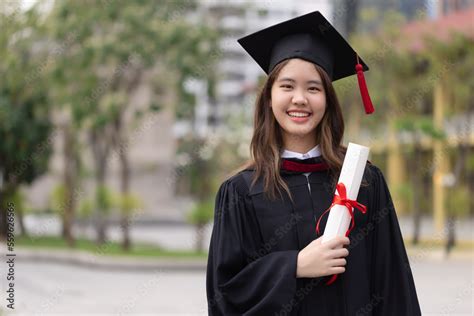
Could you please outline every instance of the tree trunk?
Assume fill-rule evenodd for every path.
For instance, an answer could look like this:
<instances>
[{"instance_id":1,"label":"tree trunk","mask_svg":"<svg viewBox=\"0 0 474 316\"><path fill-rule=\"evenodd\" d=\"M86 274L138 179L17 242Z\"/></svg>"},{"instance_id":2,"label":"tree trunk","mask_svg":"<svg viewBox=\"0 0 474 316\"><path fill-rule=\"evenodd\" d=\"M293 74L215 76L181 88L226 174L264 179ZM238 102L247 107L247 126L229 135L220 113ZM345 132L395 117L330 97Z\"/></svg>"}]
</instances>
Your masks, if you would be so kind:
<instances>
[{"instance_id":1,"label":"tree trunk","mask_svg":"<svg viewBox=\"0 0 474 316\"><path fill-rule=\"evenodd\" d=\"M455 185L459 185L462 183L461 178L465 168L467 158L469 151L469 145L460 143L459 145L458 154L459 155L454 169L454 176L455 182L453 185L455 190ZM450 225L448 227L448 237L446 247L446 254L449 255L451 248L455 246L456 241L455 240L456 233L455 231L456 227L454 222L457 216L456 211L458 211L453 208L451 204L448 210L450 212L450 216L448 217Z\"/></svg>"},{"instance_id":2,"label":"tree trunk","mask_svg":"<svg viewBox=\"0 0 474 316\"><path fill-rule=\"evenodd\" d=\"M470 172L472 173L468 176L468 184L469 192L474 192L474 172ZM474 198L472 194L470 194L469 197L469 213L471 217L474 217Z\"/></svg>"},{"instance_id":3,"label":"tree trunk","mask_svg":"<svg viewBox=\"0 0 474 316\"><path fill-rule=\"evenodd\" d=\"M127 146L120 146L119 150L119 154L121 169L121 189L122 197L128 197L130 194L130 169L128 157ZM122 211L122 218L121 218L123 234L123 241L122 245L123 249L127 251L130 249L131 243L129 233L130 222L130 218L129 214L130 210L123 208Z\"/></svg>"},{"instance_id":4,"label":"tree trunk","mask_svg":"<svg viewBox=\"0 0 474 316\"><path fill-rule=\"evenodd\" d=\"M421 231L421 212L417 211L414 211L414 224L413 241L413 245L417 245L419 242Z\"/></svg>"},{"instance_id":5,"label":"tree trunk","mask_svg":"<svg viewBox=\"0 0 474 316\"><path fill-rule=\"evenodd\" d=\"M456 242L455 237L455 216L454 214L450 214L448 218L447 226L447 230L448 236L447 234L446 251L446 256L450 256L449 255Z\"/></svg>"},{"instance_id":6,"label":"tree trunk","mask_svg":"<svg viewBox=\"0 0 474 316\"><path fill-rule=\"evenodd\" d=\"M9 208L8 203L9 199L12 195L13 190L12 189L13 185L12 185L8 183L4 183L2 187L1 189L0 187L0 241L5 241L7 240L8 232L8 210ZM16 214L16 206L14 206L14 211Z\"/></svg>"},{"instance_id":7,"label":"tree trunk","mask_svg":"<svg viewBox=\"0 0 474 316\"><path fill-rule=\"evenodd\" d=\"M419 243L419 239L421 231L421 213L419 199L421 195L422 182L421 179L420 171L421 149L418 141L416 138L414 146L414 156L412 176L413 192L412 201L413 211L413 224L414 229L413 234L413 244L416 245Z\"/></svg>"},{"instance_id":8,"label":"tree trunk","mask_svg":"<svg viewBox=\"0 0 474 316\"><path fill-rule=\"evenodd\" d=\"M122 116L118 115L114 121L114 133L113 142L118 154L120 166L120 185L122 198L127 198L130 194L130 167L128 153L128 147L127 140L124 136L125 132L123 128ZM120 224L122 232L122 248L126 251L130 250L131 245L130 234L130 216L128 206L122 203Z\"/></svg>"},{"instance_id":9,"label":"tree trunk","mask_svg":"<svg viewBox=\"0 0 474 316\"><path fill-rule=\"evenodd\" d=\"M99 190L103 190L106 186L107 164L108 154L109 156L110 140L105 129L95 129L93 128L90 133L90 141L93 153L95 166L96 194L97 192L96 198L98 198ZM106 210L99 202L95 210L96 232L96 241L98 245L104 244L107 239L106 232Z\"/></svg>"},{"instance_id":10,"label":"tree trunk","mask_svg":"<svg viewBox=\"0 0 474 316\"><path fill-rule=\"evenodd\" d=\"M18 206L17 207L15 210L17 216L16 217L20 230L20 235L24 237L28 237L28 233L26 227L24 223L24 213L22 207Z\"/></svg>"},{"instance_id":11,"label":"tree trunk","mask_svg":"<svg viewBox=\"0 0 474 316\"><path fill-rule=\"evenodd\" d=\"M106 218L105 213L106 211L99 202L96 208L96 222L97 244L100 245L104 244L107 239L106 232ZM99 193L99 190L103 190L105 187L105 172L103 169L102 164L100 161L96 163L98 167L96 173L96 183L97 197Z\"/></svg>"},{"instance_id":12,"label":"tree trunk","mask_svg":"<svg viewBox=\"0 0 474 316\"><path fill-rule=\"evenodd\" d=\"M7 209L6 204L4 201L5 196L5 192L4 188L0 188L0 241L5 241L7 237Z\"/></svg>"},{"instance_id":13,"label":"tree trunk","mask_svg":"<svg viewBox=\"0 0 474 316\"><path fill-rule=\"evenodd\" d=\"M196 251L200 253L203 252L204 236L204 230L205 224L203 223L197 223L196 226L196 243L195 247Z\"/></svg>"},{"instance_id":14,"label":"tree trunk","mask_svg":"<svg viewBox=\"0 0 474 316\"><path fill-rule=\"evenodd\" d=\"M64 146L63 150L64 164L64 171L63 178L65 189L65 194L63 203L61 207L62 227L62 235L69 247L75 247L75 240L72 232L72 228L76 204L76 199L74 195L74 191L76 187L77 169L75 150L75 136L70 125L66 125L64 128Z\"/></svg>"}]
</instances>

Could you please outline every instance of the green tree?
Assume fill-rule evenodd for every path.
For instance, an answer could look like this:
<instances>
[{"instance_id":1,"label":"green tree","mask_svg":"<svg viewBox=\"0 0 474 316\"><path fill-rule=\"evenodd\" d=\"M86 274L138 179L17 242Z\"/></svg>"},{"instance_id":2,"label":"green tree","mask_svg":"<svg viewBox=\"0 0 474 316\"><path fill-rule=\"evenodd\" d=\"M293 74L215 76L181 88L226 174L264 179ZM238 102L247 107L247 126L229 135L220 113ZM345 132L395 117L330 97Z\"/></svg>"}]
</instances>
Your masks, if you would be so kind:
<instances>
[{"instance_id":1,"label":"green tree","mask_svg":"<svg viewBox=\"0 0 474 316\"><path fill-rule=\"evenodd\" d=\"M422 178L427 171L423 166L422 147L422 141L423 137L431 140L444 138L444 133L436 129L433 124L432 120L429 116L423 115L413 115L400 118L396 121L397 130L402 133L405 133L409 135L410 141L409 145L404 146L405 150L411 157L406 158L411 160L410 166L411 188L412 191L410 197L414 224L413 239L413 244L418 244L420 235L421 225L422 206L420 197L424 195Z\"/></svg>"},{"instance_id":2,"label":"green tree","mask_svg":"<svg viewBox=\"0 0 474 316\"><path fill-rule=\"evenodd\" d=\"M452 32L448 40L441 40L429 37L426 41L426 58L429 63L429 73L431 77L436 78L438 84L442 85L447 97L448 104L444 104L445 118L453 123L448 127L452 131L446 138L456 145L452 159L454 163L451 176L452 180L448 188L450 192L447 205L448 215L447 227L448 231L448 237L446 241L446 248L447 254L455 244L455 223L457 218L464 216L469 203L465 203L464 207L459 207L459 202L468 199L470 195L464 195L464 184L469 181L469 171L467 162L469 158L469 151L472 146L469 142L469 137L473 134L472 125L469 121L470 117L474 116L474 79L471 72L474 67L474 41L468 35ZM456 196L456 201L448 202L454 196Z\"/></svg>"},{"instance_id":3,"label":"green tree","mask_svg":"<svg viewBox=\"0 0 474 316\"><path fill-rule=\"evenodd\" d=\"M46 92L46 85L42 82L31 82L28 74L33 74L42 70L41 66L30 47L38 40L38 33L34 30L38 23L38 16L34 11L24 12L13 3L6 3L0 6L0 78L0 145L0 239L5 238L7 232L5 203L16 198L20 184L30 184L47 170L51 149L52 134L53 128L50 118L50 103ZM23 227L22 219L20 215L20 226Z\"/></svg>"},{"instance_id":4,"label":"green tree","mask_svg":"<svg viewBox=\"0 0 474 316\"><path fill-rule=\"evenodd\" d=\"M192 210L188 215L188 221L195 226L196 231L195 244L195 250L198 252L203 252L204 248L204 238L206 225L211 221L213 217L214 205L214 199L210 198L203 201L198 201Z\"/></svg>"},{"instance_id":5,"label":"green tree","mask_svg":"<svg viewBox=\"0 0 474 316\"><path fill-rule=\"evenodd\" d=\"M57 64L56 74L58 86L64 91L61 104L67 105L69 112L73 114L73 121L86 130L94 159L96 187L105 186L111 152L115 148L119 158L122 194L128 195L130 190L130 164L128 156L129 146L128 135L130 127L138 123L145 115L158 109L166 103L177 103L184 95L183 83L189 78L198 76L204 79L210 74L212 67L198 68L197 65L210 64L208 57L215 47L215 35L202 23L193 26L185 18L188 13L196 7L194 1L167 1L163 2L129 1L69 1L56 1L47 23L49 33L56 42L63 42L69 35L74 34L74 45L69 46L66 54L61 54ZM151 101L146 107L139 109L133 105L131 96L143 85L152 87ZM102 209L96 211L97 243L103 243L106 239L106 217Z\"/></svg>"},{"instance_id":6,"label":"green tree","mask_svg":"<svg viewBox=\"0 0 474 316\"><path fill-rule=\"evenodd\" d=\"M135 212L143 207L143 203L137 195L130 193L123 195L123 189L118 200L118 204L121 214L121 219L120 226L123 234L122 241L122 246L124 250L129 250L131 247L131 241L129 229L130 227L131 221Z\"/></svg>"},{"instance_id":7,"label":"green tree","mask_svg":"<svg viewBox=\"0 0 474 316\"><path fill-rule=\"evenodd\" d=\"M404 34L400 32L404 23L403 19L395 13L389 12L384 18L383 31L376 35L360 34L356 40L371 68L377 70L369 73L368 78L372 96L377 110L375 116L382 119L368 121L358 125L372 127L372 135L388 127L397 134L410 162L411 186L413 190L412 204L414 224L414 243L418 241L421 211L422 206L418 197L422 196L427 192L421 192L423 174L431 170L424 168L422 160L422 140L431 141L450 136L444 131L436 130L432 124L433 104L433 96L437 85L442 85L447 95L449 104L444 105L447 121L473 115L474 107L473 101L474 81L471 74L474 63L474 41L465 35L453 33L449 39L424 38L421 50L413 51L405 41ZM462 185L463 176L467 174L466 163L469 151L468 136L473 133L467 119L463 124L453 124L454 143L458 146L453 157L457 160L453 169L454 185ZM451 213L449 223L453 223L456 215Z\"/></svg>"}]
</instances>

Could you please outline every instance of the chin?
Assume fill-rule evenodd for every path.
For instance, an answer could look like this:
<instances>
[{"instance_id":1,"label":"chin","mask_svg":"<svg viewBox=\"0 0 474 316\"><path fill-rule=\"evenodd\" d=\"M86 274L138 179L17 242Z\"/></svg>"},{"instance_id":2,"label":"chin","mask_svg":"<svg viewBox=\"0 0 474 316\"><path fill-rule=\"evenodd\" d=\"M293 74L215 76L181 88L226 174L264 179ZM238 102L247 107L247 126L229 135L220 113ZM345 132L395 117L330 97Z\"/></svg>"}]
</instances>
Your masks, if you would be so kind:
<instances>
[{"instance_id":1,"label":"chin","mask_svg":"<svg viewBox=\"0 0 474 316\"><path fill-rule=\"evenodd\" d=\"M306 129L284 129L285 132L288 136L297 138L301 138L308 137L308 135L313 134L314 134L314 129L308 129L304 128Z\"/></svg>"}]
</instances>

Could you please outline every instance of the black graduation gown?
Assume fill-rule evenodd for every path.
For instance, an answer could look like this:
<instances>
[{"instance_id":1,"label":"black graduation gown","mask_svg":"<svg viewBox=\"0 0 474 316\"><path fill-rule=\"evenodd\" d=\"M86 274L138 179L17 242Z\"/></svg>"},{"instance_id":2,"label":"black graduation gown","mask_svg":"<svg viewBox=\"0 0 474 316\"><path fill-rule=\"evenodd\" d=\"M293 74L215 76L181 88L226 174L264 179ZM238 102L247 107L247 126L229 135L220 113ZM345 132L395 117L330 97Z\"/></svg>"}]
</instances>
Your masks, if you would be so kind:
<instances>
[{"instance_id":1,"label":"black graduation gown","mask_svg":"<svg viewBox=\"0 0 474 316\"><path fill-rule=\"evenodd\" d=\"M334 189L328 171L313 172L307 177L301 173L281 171L281 175L288 185L295 201L294 206L287 196L282 199L270 200L265 197L261 181L250 189L248 181L253 174L253 170L246 170L230 178L222 184L217 194L213 228L209 252L206 281L209 315L398 315L421 315L413 278L391 197L383 175L377 167L368 163L364 173L364 179L357 200L369 208L365 215L355 210L356 226L350 235L349 253L345 272L331 285L324 285L329 277L315 278L296 278L296 266L298 252L319 236L315 233L316 219L331 205ZM322 234L327 220L327 214L321 221L320 228Z\"/></svg>"}]
</instances>

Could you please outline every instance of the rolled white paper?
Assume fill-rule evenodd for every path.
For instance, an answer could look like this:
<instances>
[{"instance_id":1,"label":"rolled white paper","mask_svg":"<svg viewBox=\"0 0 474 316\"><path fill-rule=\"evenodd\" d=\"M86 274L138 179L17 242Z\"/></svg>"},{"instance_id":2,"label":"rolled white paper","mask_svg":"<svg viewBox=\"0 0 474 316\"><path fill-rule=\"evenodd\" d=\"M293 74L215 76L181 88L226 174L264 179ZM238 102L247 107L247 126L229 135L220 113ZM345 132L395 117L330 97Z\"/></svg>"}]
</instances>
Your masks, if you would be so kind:
<instances>
[{"instance_id":1,"label":"rolled white paper","mask_svg":"<svg viewBox=\"0 0 474 316\"><path fill-rule=\"evenodd\" d=\"M369 152L369 148L367 147L352 143L349 143L338 182L339 183L344 183L347 193L347 198L353 200L357 198L364 171L368 157ZM323 243L337 236L344 236L349 227L351 220L350 214L345 205L334 205L329 212L327 223L323 234L322 241ZM335 194L339 195L336 190Z\"/></svg>"}]
</instances>

